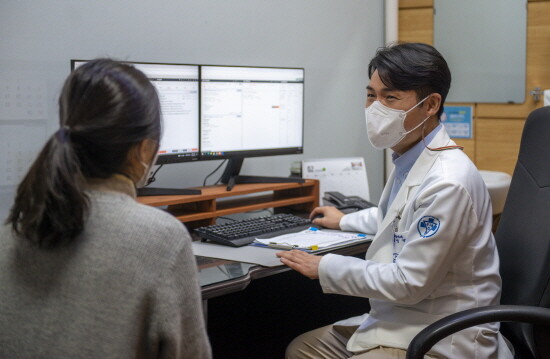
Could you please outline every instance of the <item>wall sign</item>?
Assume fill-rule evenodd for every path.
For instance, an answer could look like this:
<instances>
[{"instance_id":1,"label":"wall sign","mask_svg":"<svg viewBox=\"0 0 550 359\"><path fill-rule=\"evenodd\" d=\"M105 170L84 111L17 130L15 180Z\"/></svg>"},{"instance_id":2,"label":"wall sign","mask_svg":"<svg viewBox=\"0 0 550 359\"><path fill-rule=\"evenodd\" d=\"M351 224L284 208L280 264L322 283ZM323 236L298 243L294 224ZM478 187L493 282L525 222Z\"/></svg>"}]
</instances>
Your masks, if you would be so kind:
<instances>
[{"instance_id":1,"label":"wall sign","mask_svg":"<svg viewBox=\"0 0 550 359\"><path fill-rule=\"evenodd\" d=\"M473 121L472 112L473 114L472 106L444 106L444 112L441 117L441 121L445 128L451 138L460 138L469 139L473 138Z\"/></svg>"}]
</instances>

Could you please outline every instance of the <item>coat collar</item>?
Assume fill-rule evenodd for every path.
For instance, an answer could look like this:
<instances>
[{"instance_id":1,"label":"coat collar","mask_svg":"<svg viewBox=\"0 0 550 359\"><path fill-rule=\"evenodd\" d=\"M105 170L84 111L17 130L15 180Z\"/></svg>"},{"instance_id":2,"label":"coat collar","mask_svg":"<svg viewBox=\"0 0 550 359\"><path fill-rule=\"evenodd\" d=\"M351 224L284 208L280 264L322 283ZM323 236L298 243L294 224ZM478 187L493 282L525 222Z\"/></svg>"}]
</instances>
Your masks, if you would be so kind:
<instances>
[{"instance_id":1,"label":"coat collar","mask_svg":"<svg viewBox=\"0 0 550 359\"><path fill-rule=\"evenodd\" d=\"M408 200L412 188L419 186L441 152L437 151L432 151L426 148L425 148L411 169L404 183L401 187L391 205L387 210L380 226L379 229L385 229L395 218L399 216ZM443 127L436 135L433 140L429 143L429 146L434 148L446 146L453 144L453 143ZM384 190L382 197L386 202L391 190L391 186L387 185ZM389 179L388 184L392 183L394 176L393 172Z\"/></svg>"}]
</instances>

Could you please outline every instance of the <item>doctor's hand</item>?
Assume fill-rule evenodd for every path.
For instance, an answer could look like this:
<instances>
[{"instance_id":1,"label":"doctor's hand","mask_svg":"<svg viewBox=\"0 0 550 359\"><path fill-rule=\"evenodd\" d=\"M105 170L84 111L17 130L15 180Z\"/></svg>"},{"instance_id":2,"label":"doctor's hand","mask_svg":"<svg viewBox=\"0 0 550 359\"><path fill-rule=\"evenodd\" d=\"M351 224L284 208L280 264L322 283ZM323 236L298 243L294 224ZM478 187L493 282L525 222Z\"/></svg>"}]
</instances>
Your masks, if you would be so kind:
<instances>
[{"instance_id":1,"label":"doctor's hand","mask_svg":"<svg viewBox=\"0 0 550 359\"><path fill-rule=\"evenodd\" d=\"M335 229L341 229L339 224L341 219L344 215L344 213L334 207L328 206L324 206L322 207L316 207L311 213L309 217L312 221L313 224L317 224L322 226L326 228Z\"/></svg>"},{"instance_id":2,"label":"doctor's hand","mask_svg":"<svg viewBox=\"0 0 550 359\"><path fill-rule=\"evenodd\" d=\"M311 279L318 279L319 277L318 272L319 264L322 258L323 257L310 254L300 250L292 250L290 251L284 251L276 253L276 254L280 259L282 263L297 271L307 277Z\"/></svg>"}]
</instances>

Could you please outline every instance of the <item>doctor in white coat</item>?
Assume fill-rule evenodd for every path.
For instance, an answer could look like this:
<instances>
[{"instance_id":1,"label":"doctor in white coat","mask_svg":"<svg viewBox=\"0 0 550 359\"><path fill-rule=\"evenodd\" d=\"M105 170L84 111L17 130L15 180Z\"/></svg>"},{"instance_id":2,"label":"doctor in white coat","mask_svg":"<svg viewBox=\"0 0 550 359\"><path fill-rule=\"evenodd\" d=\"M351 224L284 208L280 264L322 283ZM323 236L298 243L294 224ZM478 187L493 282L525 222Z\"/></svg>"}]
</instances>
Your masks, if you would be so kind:
<instances>
[{"instance_id":1,"label":"doctor in white coat","mask_svg":"<svg viewBox=\"0 0 550 359\"><path fill-rule=\"evenodd\" d=\"M322 257L295 250L277 253L283 263L311 278L319 278L323 292L370 298L371 309L369 313L305 333L294 340L287 349L287 358L405 358L407 347L415 335L432 322L461 310L499 303L501 287L498 256L492 231L492 213L489 195L476 167L451 139L439 121L452 77L445 60L433 47L423 44L401 44L379 49L369 65L369 81L365 113L368 137L375 148L390 148L394 151L393 160L396 167L383 191L379 207L345 215L333 207L318 207L311 213L312 217L323 215L314 222L326 227L376 234L365 259L329 254ZM499 331L498 323L472 327L452 335L435 345L428 357L462 359L512 358L511 353Z\"/></svg>"}]
</instances>

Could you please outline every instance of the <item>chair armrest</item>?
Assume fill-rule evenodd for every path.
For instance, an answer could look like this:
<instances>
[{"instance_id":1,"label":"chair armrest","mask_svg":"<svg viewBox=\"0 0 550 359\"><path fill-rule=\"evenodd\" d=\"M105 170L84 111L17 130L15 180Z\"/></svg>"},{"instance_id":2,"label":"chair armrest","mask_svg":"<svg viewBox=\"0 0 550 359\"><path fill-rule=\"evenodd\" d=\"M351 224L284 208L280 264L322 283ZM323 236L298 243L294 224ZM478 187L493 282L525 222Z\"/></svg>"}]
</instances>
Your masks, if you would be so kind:
<instances>
[{"instance_id":1,"label":"chair armrest","mask_svg":"<svg viewBox=\"0 0 550 359\"><path fill-rule=\"evenodd\" d=\"M524 322L547 326L550 325L550 308L545 308L533 306L505 305L498 305L475 308L463 311L450 315L431 324L424 329L415 336L409 345L406 358L409 359L422 359L427 352L438 342L442 339L461 330L480 324L496 322Z\"/></svg>"}]
</instances>

